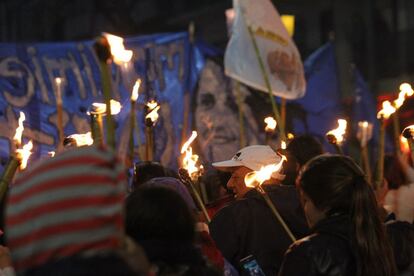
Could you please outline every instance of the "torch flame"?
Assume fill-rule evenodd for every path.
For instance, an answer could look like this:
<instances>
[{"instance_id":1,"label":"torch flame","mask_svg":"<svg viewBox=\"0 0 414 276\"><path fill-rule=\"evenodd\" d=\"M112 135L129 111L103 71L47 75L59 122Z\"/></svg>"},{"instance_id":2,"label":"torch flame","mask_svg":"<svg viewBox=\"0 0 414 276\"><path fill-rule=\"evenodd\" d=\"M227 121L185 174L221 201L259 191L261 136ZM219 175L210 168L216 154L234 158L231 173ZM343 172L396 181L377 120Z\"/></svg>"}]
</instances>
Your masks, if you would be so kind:
<instances>
[{"instance_id":1,"label":"torch flame","mask_svg":"<svg viewBox=\"0 0 414 276\"><path fill-rule=\"evenodd\" d=\"M18 121L18 128L17 126L15 134L13 138L13 139L17 145L17 147L19 147L21 143L22 134L24 130L23 122L25 121L25 114L22 112L20 112L20 115Z\"/></svg>"},{"instance_id":2,"label":"torch flame","mask_svg":"<svg viewBox=\"0 0 414 276\"><path fill-rule=\"evenodd\" d=\"M150 111L146 116L145 118L147 119L149 118L153 123L156 122L159 116L158 111L161 108L155 100L153 100L149 102L145 105L147 106L149 111Z\"/></svg>"},{"instance_id":3,"label":"torch flame","mask_svg":"<svg viewBox=\"0 0 414 276\"><path fill-rule=\"evenodd\" d=\"M377 118L380 119L388 119L396 110L396 108L392 106L390 102L387 100L382 103L382 108L377 114Z\"/></svg>"},{"instance_id":4,"label":"torch flame","mask_svg":"<svg viewBox=\"0 0 414 276\"><path fill-rule=\"evenodd\" d=\"M76 141L76 145L77 147L86 146L92 145L94 141L93 140L91 133L92 132L88 132L84 134L73 134L68 136L68 138L71 138L75 140Z\"/></svg>"},{"instance_id":5,"label":"torch flame","mask_svg":"<svg viewBox=\"0 0 414 276\"><path fill-rule=\"evenodd\" d=\"M327 136L331 135L335 137L336 141L337 144L341 144L344 140L344 136L346 132L347 125L347 121L343 119L339 119L337 120L338 124L338 127L335 129L331 130L326 134Z\"/></svg>"},{"instance_id":6,"label":"torch flame","mask_svg":"<svg viewBox=\"0 0 414 276\"><path fill-rule=\"evenodd\" d=\"M286 147L286 142L282 140L281 143L281 149L285 150L287 146Z\"/></svg>"},{"instance_id":7,"label":"torch flame","mask_svg":"<svg viewBox=\"0 0 414 276\"><path fill-rule=\"evenodd\" d=\"M190 137L183 145L181 149L181 154L185 154L182 163L183 168L187 171L190 177L190 178L194 180L198 176L198 172L203 169L203 166L201 165L198 166L197 164L199 157L198 155L193 154L192 149L190 146L197 136L197 132L196 131L192 131L192 135Z\"/></svg>"},{"instance_id":8,"label":"torch flame","mask_svg":"<svg viewBox=\"0 0 414 276\"><path fill-rule=\"evenodd\" d=\"M274 131L277 125L277 124L276 120L272 117L266 117L264 120L265 123L267 124L265 128L265 131L270 131L268 132Z\"/></svg>"},{"instance_id":9,"label":"torch flame","mask_svg":"<svg viewBox=\"0 0 414 276\"><path fill-rule=\"evenodd\" d=\"M288 133L287 136L288 140L290 140L294 139L294 134L292 133Z\"/></svg>"},{"instance_id":10,"label":"torch flame","mask_svg":"<svg viewBox=\"0 0 414 276\"><path fill-rule=\"evenodd\" d=\"M113 57L114 62L119 65L121 65L130 61L132 57L133 53L131 50L126 50L123 44L124 38L107 33L102 34L104 35L108 42L110 46L111 53Z\"/></svg>"},{"instance_id":11,"label":"torch flame","mask_svg":"<svg viewBox=\"0 0 414 276\"><path fill-rule=\"evenodd\" d=\"M394 100L393 104L396 109L399 109L403 104L406 98L410 96L414 95L414 91L409 83L402 83L399 88L400 88L400 91L396 100Z\"/></svg>"},{"instance_id":12,"label":"torch flame","mask_svg":"<svg viewBox=\"0 0 414 276\"><path fill-rule=\"evenodd\" d=\"M16 152L17 157L20 159L20 170L24 170L27 166L27 163L29 158L32 153L31 151L33 147L33 144L31 139L27 144L24 145L22 149L17 149Z\"/></svg>"},{"instance_id":13,"label":"torch flame","mask_svg":"<svg viewBox=\"0 0 414 276\"><path fill-rule=\"evenodd\" d=\"M131 101L135 101L134 102L138 99L139 93L139 89L141 84L141 80L139 79L137 79L133 87L133 90L131 96Z\"/></svg>"},{"instance_id":14,"label":"torch flame","mask_svg":"<svg viewBox=\"0 0 414 276\"><path fill-rule=\"evenodd\" d=\"M400 136L400 146L401 152L405 153L409 153L410 151L410 149L408 139L402 136Z\"/></svg>"},{"instance_id":15,"label":"torch flame","mask_svg":"<svg viewBox=\"0 0 414 276\"><path fill-rule=\"evenodd\" d=\"M273 173L280 171L282 167L284 161L287 161L287 158L283 155L281 155L281 159L279 163L275 164L271 164L266 166L260 167L262 168L258 171L253 171L246 174L244 180L246 186L249 187L254 188L262 185L263 183L271 178Z\"/></svg>"},{"instance_id":16,"label":"torch flame","mask_svg":"<svg viewBox=\"0 0 414 276\"><path fill-rule=\"evenodd\" d=\"M106 113L106 104L104 103L94 103L92 104L92 108L93 110L89 113L96 114L105 115ZM114 115L118 114L121 110L122 106L119 102L112 99L110 100L111 108L111 114Z\"/></svg>"}]
</instances>

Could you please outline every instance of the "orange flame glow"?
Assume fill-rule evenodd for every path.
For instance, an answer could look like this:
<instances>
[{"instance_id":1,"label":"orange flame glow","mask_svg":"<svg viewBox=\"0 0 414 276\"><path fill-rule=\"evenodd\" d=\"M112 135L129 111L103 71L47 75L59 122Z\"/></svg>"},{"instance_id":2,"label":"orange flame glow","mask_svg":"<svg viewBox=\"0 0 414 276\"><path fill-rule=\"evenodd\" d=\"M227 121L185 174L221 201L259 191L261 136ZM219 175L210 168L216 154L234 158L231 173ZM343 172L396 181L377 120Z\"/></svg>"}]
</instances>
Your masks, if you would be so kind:
<instances>
[{"instance_id":1,"label":"orange flame glow","mask_svg":"<svg viewBox=\"0 0 414 276\"><path fill-rule=\"evenodd\" d=\"M396 108L392 106L390 102L387 100L382 103L382 108L377 114L377 118L380 119L388 119L396 110Z\"/></svg>"},{"instance_id":2,"label":"orange flame glow","mask_svg":"<svg viewBox=\"0 0 414 276\"><path fill-rule=\"evenodd\" d=\"M104 103L93 103L92 106L92 111L89 113L96 114L105 115L106 113L106 104ZM119 102L111 99L110 103L111 105L111 114L114 115L118 114L121 110L122 106Z\"/></svg>"},{"instance_id":3,"label":"orange flame glow","mask_svg":"<svg viewBox=\"0 0 414 276\"><path fill-rule=\"evenodd\" d=\"M103 34L108 41L113 59L116 64L121 65L130 61L132 57L133 53L134 52L130 50L126 50L123 44L124 39L121 37L116 36L108 33Z\"/></svg>"},{"instance_id":4,"label":"orange flame glow","mask_svg":"<svg viewBox=\"0 0 414 276\"><path fill-rule=\"evenodd\" d=\"M287 161L287 158L283 155L281 155L282 158L279 163L275 164L271 164L263 167L258 171L253 171L246 174L244 180L246 186L248 187L255 188L262 185L263 183L271 178L273 173L278 172L279 172L282 167L284 161Z\"/></svg>"},{"instance_id":5,"label":"orange flame glow","mask_svg":"<svg viewBox=\"0 0 414 276\"><path fill-rule=\"evenodd\" d=\"M410 96L414 95L414 91L409 83L402 83L399 88L400 90L400 92L397 99L395 101L394 99L393 106L397 109L399 109L403 104L406 98Z\"/></svg>"},{"instance_id":6,"label":"orange flame glow","mask_svg":"<svg viewBox=\"0 0 414 276\"><path fill-rule=\"evenodd\" d=\"M270 132L274 131L277 125L277 124L276 120L272 117L266 117L264 120L265 123L267 124L265 128L265 131Z\"/></svg>"},{"instance_id":7,"label":"orange flame glow","mask_svg":"<svg viewBox=\"0 0 414 276\"><path fill-rule=\"evenodd\" d=\"M18 128L17 126L15 134L13 138L13 139L16 144L17 148L20 147L21 143L22 134L24 130L23 122L25 121L25 114L22 112L20 112L20 115L18 121Z\"/></svg>"},{"instance_id":8,"label":"orange flame glow","mask_svg":"<svg viewBox=\"0 0 414 276\"><path fill-rule=\"evenodd\" d=\"M158 110L161 108L155 100L153 100L149 102L145 105L148 107L149 113L144 117L147 119L149 118L153 123L156 122L159 117Z\"/></svg>"},{"instance_id":9,"label":"orange flame glow","mask_svg":"<svg viewBox=\"0 0 414 276\"><path fill-rule=\"evenodd\" d=\"M285 151L286 147L286 142L282 140L281 143L281 149L284 149Z\"/></svg>"},{"instance_id":10,"label":"orange flame glow","mask_svg":"<svg viewBox=\"0 0 414 276\"><path fill-rule=\"evenodd\" d=\"M68 138L71 138L75 140L76 141L76 145L77 147L86 146L92 145L94 141L93 140L91 133L92 132L88 132L84 134L73 134L68 136Z\"/></svg>"},{"instance_id":11,"label":"orange flame glow","mask_svg":"<svg viewBox=\"0 0 414 276\"><path fill-rule=\"evenodd\" d=\"M137 101L139 94L139 89L141 84L141 80L139 79L137 79L133 87L133 90L131 96L131 101Z\"/></svg>"},{"instance_id":12,"label":"orange flame glow","mask_svg":"<svg viewBox=\"0 0 414 276\"><path fill-rule=\"evenodd\" d=\"M406 153L410 153L410 149L408 139L402 136L400 136L400 146L401 152Z\"/></svg>"},{"instance_id":13,"label":"orange flame glow","mask_svg":"<svg viewBox=\"0 0 414 276\"><path fill-rule=\"evenodd\" d=\"M198 177L199 171L203 169L203 167L204 166L196 164L198 163L199 156L195 154L193 154L192 149L190 146L197 136L197 132L196 131L192 131L192 135L190 137L183 145L181 149L181 154L185 154L182 162L182 166L188 173L191 179L195 179Z\"/></svg>"},{"instance_id":14,"label":"orange flame glow","mask_svg":"<svg viewBox=\"0 0 414 276\"><path fill-rule=\"evenodd\" d=\"M346 132L347 125L347 121L343 119L339 119L337 120L338 124L338 127L335 129L331 130L326 134L327 136L331 135L335 137L336 141L336 142L339 146L344 140L344 136Z\"/></svg>"},{"instance_id":15,"label":"orange flame glow","mask_svg":"<svg viewBox=\"0 0 414 276\"><path fill-rule=\"evenodd\" d=\"M288 133L287 136L288 140L291 140L295 138L293 137L295 137L293 133Z\"/></svg>"},{"instance_id":16,"label":"orange flame glow","mask_svg":"<svg viewBox=\"0 0 414 276\"><path fill-rule=\"evenodd\" d=\"M32 139L26 144L24 145L22 149L17 149L16 151L16 155L20 160L20 170L24 170L27 166L27 163L29 158L32 153L31 151L33 147Z\"/></svg>"}]
</instances>

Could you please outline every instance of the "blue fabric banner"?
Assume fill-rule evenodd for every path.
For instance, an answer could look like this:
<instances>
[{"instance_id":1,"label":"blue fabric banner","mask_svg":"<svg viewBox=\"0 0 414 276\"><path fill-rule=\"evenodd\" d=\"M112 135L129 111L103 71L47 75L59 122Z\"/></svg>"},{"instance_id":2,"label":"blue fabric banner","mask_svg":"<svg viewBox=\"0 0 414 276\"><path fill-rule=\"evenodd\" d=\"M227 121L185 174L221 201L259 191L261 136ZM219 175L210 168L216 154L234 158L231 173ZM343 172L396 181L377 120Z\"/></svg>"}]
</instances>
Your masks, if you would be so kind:
<instances>
[{"instance_id":1,"label":"blue fabric banner","mask_svg":"<svg viewBox=\"0 0 414 276\"><path fill-rule=\"evenodd\" d=\"M29 163L46 155L50 151L56 150L58 141L55 90L54 77L63 77L62 93L64 113L63 119L65 135L88 132L90 129L87 111L93 102L103 102L100 74L96 56L93 50L93 41L63 43L0 44L0 156L3 166L15 148L11 139L14 135L20 110L27 116L24 124L23 143L33 139L34 147ZM136 79L141 78L142 82L138 104L137 121L140 128L140 136L135 138L135 152L139 153L139 140L142 147L145 143L143 110L146 102L150 99L156 99L161 105L160 118L154 130L156 138L155 149L155 159L168 166L176 167L179 154L184 119L188 119L187 125L191 126L191 115L184 118L184 103L190 104L191 97L200 71L204 65L204 59L196 47L191 46L187 33L175 33L126 38L125 48L133 51L134 55L128 66L112 65L113 98L121 103L123 107L120 114L115 115L118 149L124 155L128 148L129 131L130 95ZM189 128L186 132L191 133Z\"/></svg>"}]
</instances>

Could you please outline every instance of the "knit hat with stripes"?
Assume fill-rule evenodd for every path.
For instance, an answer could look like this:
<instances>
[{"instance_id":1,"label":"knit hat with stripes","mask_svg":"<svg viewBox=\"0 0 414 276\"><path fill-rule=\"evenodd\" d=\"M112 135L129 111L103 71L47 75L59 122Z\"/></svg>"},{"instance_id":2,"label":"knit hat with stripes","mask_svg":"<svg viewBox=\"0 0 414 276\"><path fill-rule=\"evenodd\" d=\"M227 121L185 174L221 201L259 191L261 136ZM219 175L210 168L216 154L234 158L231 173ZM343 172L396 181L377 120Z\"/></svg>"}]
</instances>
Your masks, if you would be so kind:
<instances>
[{"instance_id":1,"label":"knit hat with stripes","mask_svg":"<svg viewBox=\"0 0 414 276\"><path fill-rule=\"evenodd\" d=\"M62 258L80 254L93 254L118 248L121 242L123 223L123 207L126 185L126 176L124 168L113 153L93 146L72 149L54 157L34 164L20 174L10 189L6 212L6 235L15 268L19 272Z\"/></svg>"}]
</instances>

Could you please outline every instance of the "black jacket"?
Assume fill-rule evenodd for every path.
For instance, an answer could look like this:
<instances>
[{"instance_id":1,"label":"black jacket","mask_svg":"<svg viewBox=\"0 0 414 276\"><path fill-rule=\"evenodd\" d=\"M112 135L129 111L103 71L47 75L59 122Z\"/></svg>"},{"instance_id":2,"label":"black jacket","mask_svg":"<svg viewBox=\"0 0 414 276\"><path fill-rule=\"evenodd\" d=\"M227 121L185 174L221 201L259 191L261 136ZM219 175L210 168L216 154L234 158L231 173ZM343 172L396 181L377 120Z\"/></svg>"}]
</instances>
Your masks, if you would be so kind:
<instances>
[{"instance_id":1,"label":"black jacket","mask_svg":"<svg viewBox=\"0 0 414 276\"><path fill-rule=\"evenodd\" d=\"M238 200L226 207L220 210L212 220L209 226L211 235L224 256L231 264L241 272L240 260L252 254L266 275L276 275L278 271L285 252L291 243L291 241L282 227L276 220L260 194L255 190L251 190L246 194L244 199ZM272 185L265 188L276 207L297 239L303 237L308 233L308 229L295 186L290 186Z\"/></svg>"},{"instance_id":2,"label":"black jacket","mask_svg":"<svg viewBox=\"0 0 414 276\"><path fill-rule=\"evenodd\" d=\"M311 276L315 275L334 276L352 276L356 274L356 260L351 247L350 236L351 231L348 217L345 215L333 215L319 222L313 229L314 234L304 238L291 245L285 256L279 275L280 276Z\"/></svg>"}]
</instances>

